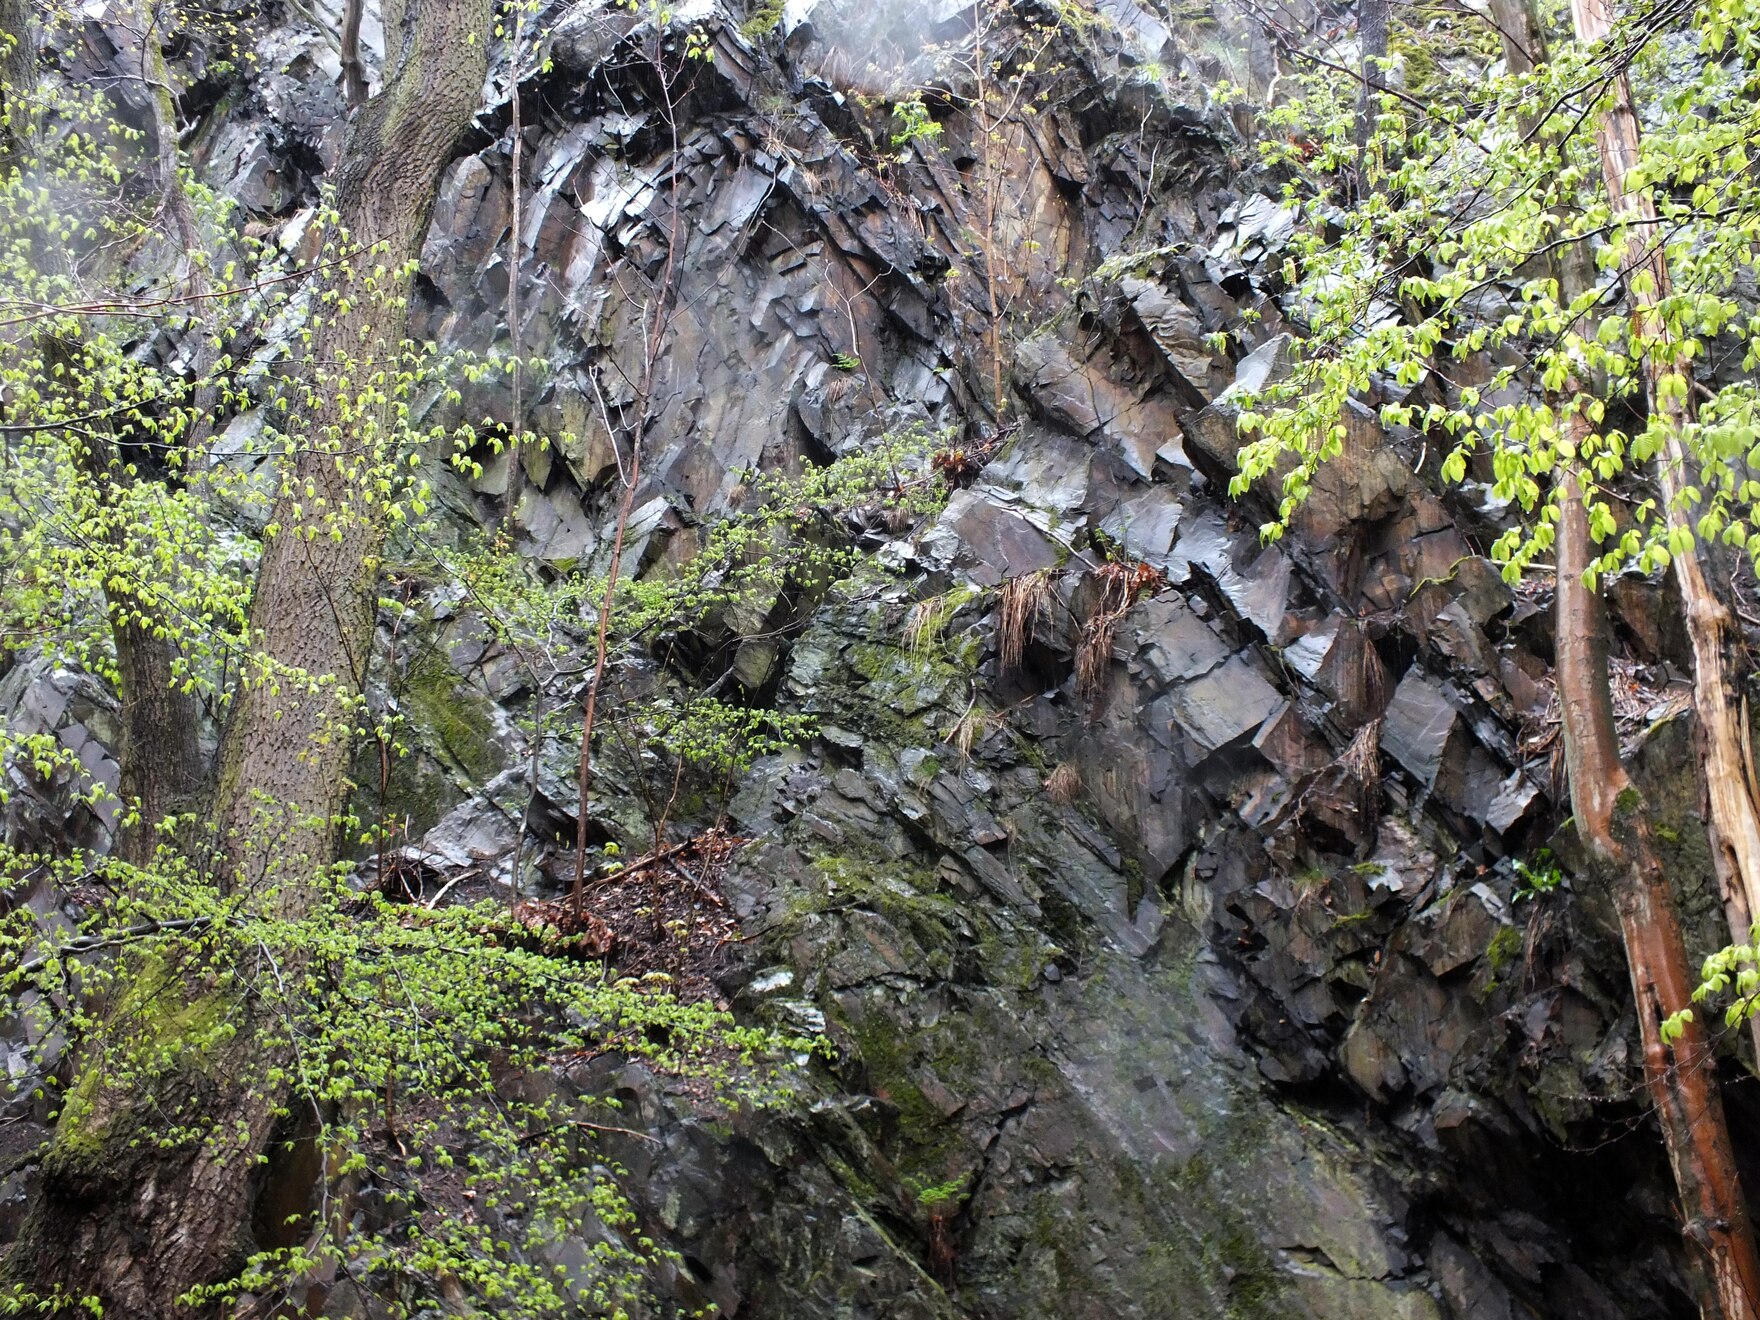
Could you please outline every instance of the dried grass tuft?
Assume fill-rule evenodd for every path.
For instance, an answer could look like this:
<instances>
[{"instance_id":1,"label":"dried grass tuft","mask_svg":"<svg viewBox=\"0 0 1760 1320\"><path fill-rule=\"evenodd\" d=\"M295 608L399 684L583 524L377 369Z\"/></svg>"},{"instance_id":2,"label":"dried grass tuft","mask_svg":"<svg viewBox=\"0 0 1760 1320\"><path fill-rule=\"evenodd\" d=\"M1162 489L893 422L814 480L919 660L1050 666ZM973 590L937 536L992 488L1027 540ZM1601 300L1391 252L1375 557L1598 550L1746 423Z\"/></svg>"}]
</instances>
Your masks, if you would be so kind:
<instances>
[{"instance_id":1,"label":"dried grass tuft","mask_svg":"<svg viewBox=\"0 0 1760 1320\"><path fill-rule=\"evenodd\" d=\"M1156 593L1167 586L1166 576L1162 571L1140 561L1120 560L1103 564L1093 575L1100 588L1093 612L1083 626L1076 654L1076 682L1078 694L1090 700L1101 694L1110 671L1112 649L1117 627L1142 592Z\"/></svg>"},{"instance_id":2,"label":"dried grass tuft","mask_svg":"<svg viewBox=\"0 0 1760 1320\"><path fill-rule=\"evenodd\" d=\"M1018 671L1027 645L1051 592L1052 579L1049 569L1009 579L1002 585L998 621L1000 667L1005 674Z\"/></svg>"},{"instance_id":3,"label":"dried grass tuft","mask_svg":"<svg viewBox=\"0 0 1760 1320\"><path fill-rule=\"evenodd\" d=\"M1077 648L1075 670L1077 693L1085 699L1093 700L1104 690L1109 672L1117 624L1123 615L1109 612L1098 612L1084 624Z\"/></svg>"},{"instance_id":4,"label":"dried grass tuft","mask_svg":"<svg viewBox=\"0 0 1760 1320\"><path fill-rule=\"evenodd\" d=\"M974 746L1001 725L1005 717L1001 713L985 710L975 699L945 736L943 741L954 748L963 756L969 756Z\"/></svg>"},{"instance_id":5,"label":"dried grass tuft","mask_svg":"<svg viewBox=\"0 0 1760 1320\"><path fill-rule=\"evenodd\" d=\"M920 655L930 652L938 643L947 619L948 610L945 597L934 596L916 602L909 613L903 635L904 646L911 653Z\"/></svg>"},{"instance_id":6,"label":"dried grass tuft","mask_svg":"<svg viewBox=\"0 0 1760 1320\"><path fill-rule=\"evenodd\" d=\"M1379 746L1382 722L1378 719L1367 724L1359 731L1336 763L1365 788L1379 784L1381 769Z\"/></svg>"},{"instance_id":7,"label":"dried grass tuft","mask_svg":"<svg viewBox=\"0 0 1760 1320\"><path fill-rule=\"evenodd\" d=\"M1080 771L1073 763L1062 762L1049 773L1044 782L1044 788L1048 797L1059 805L1067 806L1073 804L1082 794L1084 786Z\"/></svg>"}]
</instances>

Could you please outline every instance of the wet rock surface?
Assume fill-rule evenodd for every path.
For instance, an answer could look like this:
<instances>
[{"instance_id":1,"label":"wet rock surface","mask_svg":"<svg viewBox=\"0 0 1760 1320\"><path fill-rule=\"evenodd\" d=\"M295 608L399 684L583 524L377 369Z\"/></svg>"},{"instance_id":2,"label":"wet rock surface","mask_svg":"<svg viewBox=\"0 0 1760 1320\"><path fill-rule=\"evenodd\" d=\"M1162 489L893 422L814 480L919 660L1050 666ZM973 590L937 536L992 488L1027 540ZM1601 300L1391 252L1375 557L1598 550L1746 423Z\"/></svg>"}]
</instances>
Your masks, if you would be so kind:
<instances>
[{"instance_id":1,"label":"wet rock surface","mask_svg":"<svg viewBox=\"0 0 1760 1320\"><path fill-rule=\"evenodd\" d=\"M515 536L553 566L602 560L617 496L608 415L644 406L650 445L626 562L639 574L669 572L755 472L826 461L912 423L995 448L936 518L874 536L869 566L814 606L803 632L759 652L724 638L700 672L820 721L812 744L762 761L735 787L728 822L751 841L719 878L744 941L719 988L743 1015L833 1042L787 1111L705 1116L665 1081L606 1059L582 1083L615 1091L651 1139L618 1146L648 1228L680 1255L656 1282L665 1304L746 1317L1313 1317L1317 1320L1482 1320L1690 1315L1661 1149L1644 1118L1617 926L1600 895L1534 887L1519 871L1557 827L1545 584L1510 589L1482 556L1484 519L1432 494L1408 442L1361 416L1284 543L1262 545L1255 512L1222 497L1238 446L1232 385L1271 378L1287 353L1276 274L1290 229L1168 12L1127 0L1060 54L1055 96L1011 160L999 248L1010 253L1013 424L999 437L989 403L990 303L973 271L970 129L950 116L943 145L891 159L882 100L913 76L890 21L957 36L968 6L890 7L791 3L775 32L744 34L745 12L699 4L716 55L670 109L618 57L635 18L595 2L547 9L553 67L526 88L524 233L511 236L509 114L501 82L449 175L422 260L423 328L445 346L503 349L510 259L526 288L523 348L551 364L517 420L503 380L472 388L465 410L570 438L526 457ZM415 750L373 807L406 822L408 865L507 884L524 800L531 691L453 590L423 588L374 699L408 712ZM196 164L264 226L300 225L339 128L334 56L321 30L293 17L261 35L264 70L217 110ZM1677 840L1698 836L1689 731L1667 714L1675 626L1654 583L1613 592L1638 691L1621 711ZM22 663L0 681L4 711L113 777L114 702L94 680ZM574 824L568 748L541 755L524 885L558 881ZM104 812L20 779L6 811L9 839L101 844ZM639 287L673 240L682 290L651 400L632 395L645 340ZM1129 560L1157 577L1106 639L1096 684L1079 682L1084 631L1105 566ZM470 485L437 456L430 474L456 530L491 519L511 477L504 462ZM1030 573L1049 584L1013 669L999 655L998 586ZM1682 845L1676 869L1699 951L1720 942L1705 857ZM914 602L968 588L933 648L903 642ZM614 784L592 838L642 841L641 803ZM1089 278L1120 250L1151 254L1108 278ZM0 1181L0 1231L23 1193Z\"/></svg>"}]
</instances>

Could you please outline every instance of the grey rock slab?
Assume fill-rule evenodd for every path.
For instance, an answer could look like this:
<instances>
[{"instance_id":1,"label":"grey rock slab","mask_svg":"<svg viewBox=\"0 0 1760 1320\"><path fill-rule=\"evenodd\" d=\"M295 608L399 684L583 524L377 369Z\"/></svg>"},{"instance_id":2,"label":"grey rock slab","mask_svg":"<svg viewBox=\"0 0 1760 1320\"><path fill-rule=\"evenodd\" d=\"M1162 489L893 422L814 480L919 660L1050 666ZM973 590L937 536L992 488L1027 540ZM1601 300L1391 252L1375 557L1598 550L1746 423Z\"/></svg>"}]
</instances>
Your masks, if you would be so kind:
<instances>
[{"instance_id":1,"label":"grey rock slab","mask_svg":"<svg viewBox=\"0 0 1760 1320\"><path fill-rule=\"evenodd\" d=\"M1382 750L1427 786L1435 783L1447 752L1449 738L1459 720L1459 714L1442 684L1417 668L1412 668L1401 681L1385 713L1381 737Z\"/></svg>"},{"instance_id":2,"label":"grey rock slab","mask_svg":"<svg viewBox=\"0 0 1760 1320\"><path fill-rule=\"evenodd\" d=\"M1160 283L1127 275L1120 282L1120 287L1173 370L1184 384L1182 392L1199 401L1207 399L1210 375L1215 356L1205 339L1206 331L1200 314Z\"/></svg>"},{"instance_id":3,"label":"grey rock slab","mask_svg":"<svg viewBox=\"0 0 1760 1320\"><path fill-rule=\"evenodd\" d=\"M1113 505L1099 520L1099 529L1119 543L1132 556L1156 565L1165 563L1178 531L1185 505L1175 493L1164 486L1157 486L1132 498Z\"/></svg>"},{"instance_id":4,"label":"grey rock slab","mask_svg":"<svg viewBox=\"0 0 1760 1320\"><path fill-rule=\"evenodd\" d=\"M578 500L561 491L547 494L535 487L527 487L521 496L516 518L531 539L535 557L552 563L583 560L591 556L597 544L597 537Z\"/></svg>"},{"instance_id":5,"label":"grey rock slab","mask_svg":"<svg viewBox=\"0 0 1760 1320\"><path fill-rule=\"evenodd\" d=\"M1164 595L1142 603L1127 616L1128 625L1135 634L1138 662L1162 684L1171 684L1191 680L1209 672L1230 655L1230 649L1209 623L1193 614L1184 601L1175 596Z\"/></svg>"},{"instance_id":6,"label":"grey rock slab","mask_svg":"<svg viewBox=\"0 0 1760 1320\"><path fill-rule=\"evenodd\" d=\"M952 538L951 567L961 570L978 586L995 586L1005 580L1056 566L1063 557L1060 547L1024 515L989 501L972 490L955 492L930 536Z\"/></svg>"},{"instance_id":7,"label":"grey rock slab","mask_svg":"<svg viewBox=\"0 0 1760 1320\"><path fill-rule=\"evenodd\" d=\"M1088 501L1089 466L1093 465L1093 447L1051 431L1028 431L1016 444L1010 445L983 471L977 490L995 489L1001 498L1016 498L1020 502L1064 516L1076 515Z\"/></svg>"},{"instance_id":8,"label":"grey rock slab","mask_svg":"<svg viewBox=\"0 0 1760 1320\"><path fill-rule=\"evenodd\" d=\"M1209 251L1212 259L1235 258L1249 263L1281 251L1294 234L1299 217L1294 208L1281 205L1266 196L1255 194L1230 208L1218 223L1222 232Z\"/></svg>"},{"instance_id":9,"label":"grey rock slab","mask_svg":"<svg viewBox=\"0 0 1760 1320\"><path fill-rule=\"evenodd\" d=\"M1283 698L1246 659L1236 656L1220 667L1188 683L1173 688L1169 694L1176 720L1204 753L1212 752L1258 729L1281 706Z\"/></svg>"}]
</instances>

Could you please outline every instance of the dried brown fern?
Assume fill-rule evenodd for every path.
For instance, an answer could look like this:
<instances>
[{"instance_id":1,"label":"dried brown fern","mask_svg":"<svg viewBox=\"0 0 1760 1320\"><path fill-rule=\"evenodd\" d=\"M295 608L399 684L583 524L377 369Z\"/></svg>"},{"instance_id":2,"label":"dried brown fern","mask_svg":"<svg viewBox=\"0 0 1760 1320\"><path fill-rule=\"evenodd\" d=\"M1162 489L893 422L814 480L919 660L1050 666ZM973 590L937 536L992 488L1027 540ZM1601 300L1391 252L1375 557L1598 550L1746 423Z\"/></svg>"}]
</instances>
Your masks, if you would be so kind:
<instances>
[{"instance_id":1,"label":"dried brown fern","mask_svg":"<svg viewBox=\"0 0 1760 1320\"><path fill-rule=\"evenodd\" d=\"M1155 592L1166 588L1166 577L1162 571L1140 561L1120 560L1104 564L1093 573L1099 589L1093 610L1082 629L1076 656L1076 683L1078 694L1090 700L1101 694L1110 668L1113 643L1117 627L1143 591Z\"/></svg>"}]
</instances>

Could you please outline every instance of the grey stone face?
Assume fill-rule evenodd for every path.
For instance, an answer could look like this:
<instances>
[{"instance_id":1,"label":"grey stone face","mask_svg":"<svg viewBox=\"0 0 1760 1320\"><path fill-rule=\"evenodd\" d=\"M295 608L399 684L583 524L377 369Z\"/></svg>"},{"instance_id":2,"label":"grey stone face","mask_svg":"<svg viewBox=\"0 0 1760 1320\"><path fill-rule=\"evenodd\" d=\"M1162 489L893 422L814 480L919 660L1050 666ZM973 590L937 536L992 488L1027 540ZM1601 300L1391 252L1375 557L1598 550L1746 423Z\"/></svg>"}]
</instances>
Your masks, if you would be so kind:
<instances>
[{"instance_id":1,"label":"grey stone face","mask_svg":"<svg viewBox=\"0 0 1760 1320\"><path fill-rule=\"evenodd\" d=\"M727 818L752 841L722 879L748 958L721 988L741 1016L832 1041L785 1109L705 1115L678 1084L606 1057L565 1081L621 1094L639 1139L611 1143L651 1231L680 1254L654 1281L665 1304L754 1318L1488 1320L1681 1315L1682 1249L1661 1161L1644 1143L1621 958L1604 897L1569 892L1516 904L1514 867L1564 814L1547 769L1550 642L1540 609L1474 552L1497 509L1456 516L1416 475L1416 448L1353 405L1344 452L1278 546L1259 540L1263 504L1229 502L1243 390L1282 377L1293 345L1274 279L1294 221L1261 178L1234 172L1241 146L1165 5L1106 0L1090 37L1058 50L1066 91L1001 163L997 326L974 236L981 141L953 114L938 145L899 153L881 103L925 79L923 40L961 41L974 5L790 0L779 33L746 37L732 5L676 6L675 25L702 18L715 48L680 108L658 105L625 56L639 16L593 0L554 15L551 72L529 81L523 233L512 238L505 70L444 185L422 258L421 332L446 348L504 350L510 261L521 274L524 349L546 359L517 418L504 376L468 389L462 411L425 399L423 419L534 427L550 445L469 483L436 455L428 467L453 544L493 521L515 475L524 481L510 531L547 571L604 567L635 416L646 446L625 557L632 576L670 573L764 473L797 470L915 426L985 450L985 467L921 526L836 528L874 553L847 591L789 593L693 637L733 693L818 718L818 735L731 783ZM370 695L407 713L416 752L399 774L411 865L538 890L572 863L575 749L553 735L533 758L531 677L442 582L410 604L397 666ZM201 140L203 176L292 249L342 131L333 54L320 31L293 20L260 33L259 70ZM25 652L0 679L8 728L51 734L96 781L115 786L115 699L97 681ZM10 765L7 840L34 846L106 847L110 817ZM1110 555L1164 575L1116 621L1092 690L1074 677ZM1677 720L1645 739L1637 767L1684 837L1694 834L1690 743ZM602 779L592 833L640 851L651 837L633 766ZM1613 597L1644 665L1664 664L1676 637L1653 584L1627 583ZM1016 671L999 659L997 590L1031 572L1049 585ZM971 588L937 649L903 644L914 601ZM644 297L671 258L681 295L651 364ZM678 659L641 654L617 677L635 692L676 692ZM252 468L264 419L246 413L215 444L216 460ZM1706 858L1683 850L1678 882L1705 913ZM704 798L675 813L679 833L712 824L724 803ZM23 1181L0 1180L0 1240L15 1229ZM14 1071L27 1018L0 1026L0 1070ZM553 1263L584 1271L590 1231L561 1239ZM1005 428L992 414L994 344L1004 347ZM587 632L569 622L560 660L584 670ZM1114 280L1089 279L1110 257L1150 253ZM953 1186L946 1215L925 1208L927 1189ZM512 875L513 837L525 818L524 875Z\"/></svg>"}]
</instances>

